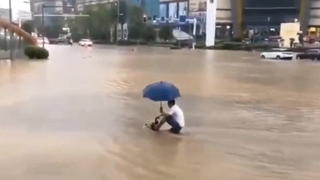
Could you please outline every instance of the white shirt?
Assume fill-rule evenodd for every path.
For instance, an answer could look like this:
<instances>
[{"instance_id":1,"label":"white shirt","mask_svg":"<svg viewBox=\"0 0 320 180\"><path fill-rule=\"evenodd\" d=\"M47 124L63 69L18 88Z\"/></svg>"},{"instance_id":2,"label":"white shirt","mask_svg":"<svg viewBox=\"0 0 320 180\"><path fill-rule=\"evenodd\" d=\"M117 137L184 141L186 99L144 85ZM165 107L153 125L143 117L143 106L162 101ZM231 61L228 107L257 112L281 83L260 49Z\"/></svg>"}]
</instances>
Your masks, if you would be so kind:
<instances>
[{"instance_id":1,"label":"white shirt","mask_svg":"<svg viewBox=\"0 0 320 180\"><path fill-rule=\"evenodd\" d=\"M169 114L178 122L181 127L184 127L185 125L184 114L180 107L177 105L175 105L171 107L168 114Z\"/></svg>"}]
</instances>

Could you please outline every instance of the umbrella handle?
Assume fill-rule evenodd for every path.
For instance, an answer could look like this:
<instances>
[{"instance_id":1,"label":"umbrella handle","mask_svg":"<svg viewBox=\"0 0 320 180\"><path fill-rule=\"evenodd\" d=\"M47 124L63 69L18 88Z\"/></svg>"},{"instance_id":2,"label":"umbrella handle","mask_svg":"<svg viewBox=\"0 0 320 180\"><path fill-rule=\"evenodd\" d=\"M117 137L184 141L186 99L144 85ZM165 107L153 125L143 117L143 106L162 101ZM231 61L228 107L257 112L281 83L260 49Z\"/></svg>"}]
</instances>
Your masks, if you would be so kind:
<instances>
[{"instance_id":1,"label":"umbrella handle","mask_svg":"<svg viewBox=\"0 0 320 180\"><path fill-rule=\"evenodd\" d=\"M162 107L162 101L160 101L160 107Z\"/></svg>"}]
</instances>

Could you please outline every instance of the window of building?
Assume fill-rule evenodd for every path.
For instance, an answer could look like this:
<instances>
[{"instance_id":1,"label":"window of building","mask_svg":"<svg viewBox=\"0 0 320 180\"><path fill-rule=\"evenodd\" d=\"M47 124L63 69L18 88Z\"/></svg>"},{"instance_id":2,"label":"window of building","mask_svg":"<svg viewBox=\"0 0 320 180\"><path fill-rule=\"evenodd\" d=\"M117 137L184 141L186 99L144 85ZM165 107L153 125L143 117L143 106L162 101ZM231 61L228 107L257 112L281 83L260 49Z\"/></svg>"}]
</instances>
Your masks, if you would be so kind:
<instances>
[{"instance_id":1,"label":"window of building","mask_svg":"<svg viewBox=\"0 0 320 180\"><path fill-rule=\"evenodd\" d=\"M300 7L300 0L245 0L245 7L248 8L256 8L260 7L269 8L277 8L275 7L289 8Z\"/></svg>"},{"instance_id":2,"label":"window of building","mask_svg":"<svg viewBox=\"0 0 320 180\"><path fill-rule=\"evenodd\" d=\"M178 15L177 11L178 9L177 2L172 2L174 3L169 3L169 19L177 18L177 13Z\"/></svg>"},{"instance_id":3,"label":"window of building","mask_svg":"<svg viewBox=\"0 0 320 180\"><path fill-rule=\"evenodd\" d=\"M78 5L78 11L83 11L84 9L83 5Z\"/></svg>"},{"instance_id":4,"label":"window of building","mask_svg":"<svg viewBox=\"0 0 320 180\"><path fill-rule=\"evenodd\" d=\"M161 4L160 5L160 18L165 17L163 18L167 18L167 3L163 3Z\"/></svg>"},{"instance_id":5,"label":"window of building","mask_svg":"<svg viewBox=\"0 0 320 180\"><path fill-rule=\"evenodd\" d=\"M179 16L186 16L187 15L188 3L186 2L179 2Z\"/></svg>"}]
</instances>

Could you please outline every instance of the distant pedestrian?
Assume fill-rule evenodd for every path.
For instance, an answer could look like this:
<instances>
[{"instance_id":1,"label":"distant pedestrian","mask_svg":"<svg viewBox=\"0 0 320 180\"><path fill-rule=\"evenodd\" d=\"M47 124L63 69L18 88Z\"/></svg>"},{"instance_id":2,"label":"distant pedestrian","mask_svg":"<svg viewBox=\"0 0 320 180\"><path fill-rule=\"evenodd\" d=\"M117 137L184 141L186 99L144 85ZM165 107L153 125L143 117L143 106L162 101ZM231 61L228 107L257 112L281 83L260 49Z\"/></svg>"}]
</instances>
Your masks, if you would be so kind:
<instances>
[{"instance_id":1,"label":"distant pedestrian","mask_svg":"<svg viewBox=\"0 0 320 180\"><path fill-rule=\"evenodd\" d=\"M284 40L285 39L281 38L280 43L281 47L284 47Z\"/></svg>"},{"instance_id":2,"label":"distant pedestrian","mask_svg":"<svg viewBox=\"0 0 320 180\"><path fill-rule=\"evenodd\" d=\"M298 36L299 43L303 46L304 46L304 38L302 33L299 33Z\"/></svg>"},{"instance_id":3,"label":"distant pedestrian","mask_svg":"<svg viewBox=\"0 0 320 180\"><path fill-rule=\"evenodd\" d=\"M290 38L290 48L292 48L295 40L294 38Z\"/></svg>"}]
</instances>

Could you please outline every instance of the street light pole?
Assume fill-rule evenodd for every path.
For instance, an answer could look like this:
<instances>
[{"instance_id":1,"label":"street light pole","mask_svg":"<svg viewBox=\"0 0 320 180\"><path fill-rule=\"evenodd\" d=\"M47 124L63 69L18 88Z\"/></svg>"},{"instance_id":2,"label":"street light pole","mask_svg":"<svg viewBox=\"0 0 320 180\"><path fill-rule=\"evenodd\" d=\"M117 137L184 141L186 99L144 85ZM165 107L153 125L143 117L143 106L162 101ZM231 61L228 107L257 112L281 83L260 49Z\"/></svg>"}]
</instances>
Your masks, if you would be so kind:
<instances>
[{"instance_id":1,"label":"street light pole","mask_svg":"<svg viewBox=\"0 0 320 180\"><path fill-rule=\"evenodd\" d=\"M117 33L119 33L118 29L118 25L120 21L120 0L117 0L117 17L116 32L117 32L116 37L117 39L116 40L117 46L119 43L118 44L119 39L119 34Z\"/></svg>"},{"instance_id":2,"label":"street light pole","mask_svg":"<svg viewBox=\"0 0 320 180\"><path fill-rule=\"evenodd\" d=\"M11 27L10 32L10 60L13 60L13 31ZM9 21L11 25L12 23L12 4L11 0L9 0Z\"/></svg>"},{"instance_id":3,"label":"street light pole","mask_svg":"<svg viewBox=\"0 0 320 180\"><path fill-rule=\"evenodd\" d=\"M45 43L45 38L44 36L45 32L44 34L45 30L45 27L44 22L45 24L44 17L44 4L42 4L42 25L43 29L42 36L42 46L44 49Z\"/></svg>"}]
</instances>

